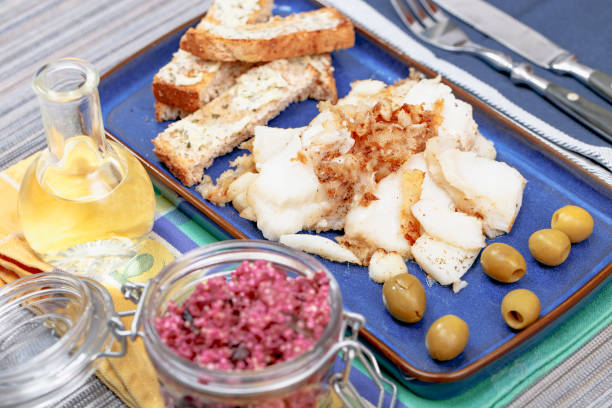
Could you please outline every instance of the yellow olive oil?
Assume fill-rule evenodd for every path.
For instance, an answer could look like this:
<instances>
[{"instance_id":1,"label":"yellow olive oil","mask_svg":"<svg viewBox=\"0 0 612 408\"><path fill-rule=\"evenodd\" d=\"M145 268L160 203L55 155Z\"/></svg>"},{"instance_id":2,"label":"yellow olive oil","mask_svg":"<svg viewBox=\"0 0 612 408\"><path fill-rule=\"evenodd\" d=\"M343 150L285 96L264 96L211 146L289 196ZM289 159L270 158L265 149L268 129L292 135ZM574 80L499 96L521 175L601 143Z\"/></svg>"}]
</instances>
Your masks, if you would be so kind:
<instances>
[{"instance_id":1,"label":"yellow olive oil","mask_svg":"<svg viewBox=\"0 0 612 408\"><path fill-rule=\"evenodd\" d=\"M38 159L27 170L21 185L18 211L23 232L30 246L46 261L71 272L86 275L97 275L96 271L78 269L98 268L105 263L128 259L135 255L138 245L151 230L154 218L155 200L151 181L141 164L125 149L113 142L107 141L107 152L103 153L89 136L75 136L66 140L60 160L54 163L48 151L44 151Z\"/></svg>"}]
</instances>

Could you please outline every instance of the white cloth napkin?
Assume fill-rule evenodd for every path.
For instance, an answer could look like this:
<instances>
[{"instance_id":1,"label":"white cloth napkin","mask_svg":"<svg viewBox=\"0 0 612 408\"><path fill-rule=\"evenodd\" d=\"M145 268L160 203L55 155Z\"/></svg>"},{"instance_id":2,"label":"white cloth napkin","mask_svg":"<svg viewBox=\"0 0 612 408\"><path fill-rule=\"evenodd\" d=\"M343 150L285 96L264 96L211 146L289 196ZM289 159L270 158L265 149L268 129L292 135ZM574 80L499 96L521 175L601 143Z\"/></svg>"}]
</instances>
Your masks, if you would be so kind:
<instances>
[{"instance_id":1,"label":"white cloth napkin","mask_svg":"<svg viewBox=\"0 0 612 408\"><path fill-rule=\"evenodd\" d=\"M433 52L411 37L403 30L362 0L320 0L326 5L334 7L352 19L357 26L373 33L397 51L406 55L424 65L475 95L488 104L532 132L540 139L562 155L608 184L612 186L612 174L608 169L612 169L612 148L590 145L574 138L528 112L510 101L496 89L488 84L476 78L464 70L442 59L436 57ZM580 155L573 152L592 158L597 157L597 161L604 164L607 169Z\"/></svg>"}]
</instances>

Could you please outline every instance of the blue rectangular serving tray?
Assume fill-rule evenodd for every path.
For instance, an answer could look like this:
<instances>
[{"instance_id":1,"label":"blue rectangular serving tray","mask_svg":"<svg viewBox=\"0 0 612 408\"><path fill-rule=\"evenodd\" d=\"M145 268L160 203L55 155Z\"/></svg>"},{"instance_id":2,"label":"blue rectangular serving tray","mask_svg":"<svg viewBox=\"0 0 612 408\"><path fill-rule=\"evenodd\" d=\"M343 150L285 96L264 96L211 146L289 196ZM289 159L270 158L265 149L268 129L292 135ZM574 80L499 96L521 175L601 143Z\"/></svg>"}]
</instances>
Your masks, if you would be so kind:
<instances>
[{"instance_id":1,"label":"blue rectangular serving tray","mask_svg":"<svg viewBox=\"0 0 612 408\"><path fill-rule=\"evenodd\" d=\"M513 284L496 283L484 274L478 260L463 278L469 285L458 294L438 284L427 288L424 274L416 263L408 262L409 270L426 286L427 309L423 321L409 325L394 320L382 304L381 286L368 279L367 268L322 260L340 284L345 309L365 315L367 323L360 336L376 353L382 363L406 386L422 396L439 399L457 394L494 372L539 340L569 316L577 304L591 296L608 282L612 269L612 190L546 146L533 135L454 84L448 83L458 97L472 104L476 121L482 134L495 143L499 159L516 168L527 179L522 208L510 233L494 240L512 245L523 254L527 262L527 273L523 279ZM196 19L168 34L120 64L103 77L99 88L105 124L110 136L131 150L164 186L165 193L190 215L220 238L264 239L253 222L240 218L231 205L220 207L207 202L193 189L182 186L154 155L151 140L167 127L167 123L157 123L154 118L151 84L154 74L170 60L187 28L196 24ZM411 66L431 77L436 74L406 56L391 50L382 39L358 29L355 47L332 53L339 98L347 94L352 81L362 79L378 79L390 84L408 76ZM529 235L537 229L548 228L553 211L567 204L575 204L587 209L595 219L594 232L589 239L573 246L568 260L558 268L540 266L529 254L527 243ZM429 357L424 341L427 328L439 317L449 313L457 315L468 323L470 330L469 344L461 355L449 362L437 362ZM500 303L505 294L516 288L528 288L538 295L542 304L541 319L521 333L509 329L501 316ZM307 100L290 106L268 125L282 128L305 126L318 113L315 101ZM318 8L317 4L307 0L277 0L274 13L282 15ZM241 151L235 151L217 159L207 173L216 178ZM323 236L334 237L335 232Z\"/></svg>"}]
</instances>

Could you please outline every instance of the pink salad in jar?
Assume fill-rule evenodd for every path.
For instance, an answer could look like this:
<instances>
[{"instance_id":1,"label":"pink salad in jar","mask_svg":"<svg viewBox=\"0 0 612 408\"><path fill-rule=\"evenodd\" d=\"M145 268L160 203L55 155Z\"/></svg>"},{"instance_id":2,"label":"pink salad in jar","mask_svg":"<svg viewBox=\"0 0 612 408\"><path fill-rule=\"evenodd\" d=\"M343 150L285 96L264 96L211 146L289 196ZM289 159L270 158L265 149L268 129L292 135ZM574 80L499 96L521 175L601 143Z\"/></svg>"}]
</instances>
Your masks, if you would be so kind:
<instances>
[{"instance_id":1,"label":"pink salad in jar","mask_svg":"<svg viewBox=\"0 0 612 408\"><path fill-rule=\"evenodd\" d=\"M313 276L288 277L286 273L269 262L261 260L252 262L244 261L231 275L229 279L224 276L211 278L199 284L186 300L180 305L170 301L164 315L156 318L155 326L162 341L177 354L208 369L221 370L255 370L293 359L311 348L323 333L330 319L329 292L329 279L323 271L316 272Z\"/></svg>"}]
</instances>

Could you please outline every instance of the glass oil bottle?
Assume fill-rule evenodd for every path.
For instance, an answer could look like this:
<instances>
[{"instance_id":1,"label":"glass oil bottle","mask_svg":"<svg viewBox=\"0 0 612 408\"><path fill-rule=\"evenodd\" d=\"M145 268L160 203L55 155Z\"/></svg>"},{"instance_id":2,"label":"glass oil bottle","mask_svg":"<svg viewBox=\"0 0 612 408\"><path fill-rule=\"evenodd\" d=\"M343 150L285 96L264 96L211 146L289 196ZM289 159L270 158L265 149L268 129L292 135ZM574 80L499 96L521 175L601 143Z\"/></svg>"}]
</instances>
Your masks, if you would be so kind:
<instances>
[{"instance_id":1,"label":"glass oil bottle","mask_svg":"<svg viewBox=\"0 0 612 408\"><path fill-rule=\"evenodd\" d=\"M23 232L28 243L41 258L59 268L80 275L99 277L110 272L137 254L140 245L152 229L154 217L155 199L151 182L145 170L135 157L120 145L107 139L104 131L98 91L99 76L93 67L85 61L74 58L64 58L50 63L40 68L35 77L33 87L38 97L48 146L29 167L22 181L19 197L18 211Z\"/></svg>"}]
</instances>

